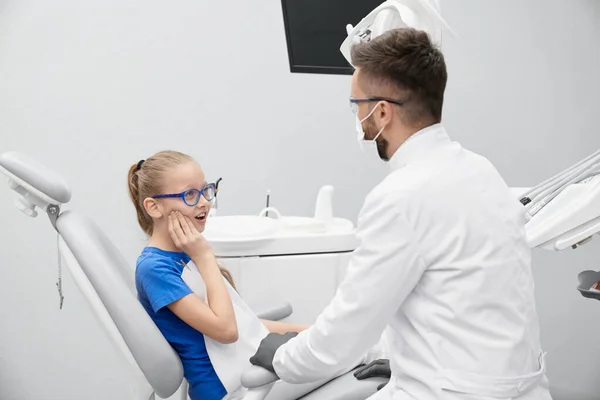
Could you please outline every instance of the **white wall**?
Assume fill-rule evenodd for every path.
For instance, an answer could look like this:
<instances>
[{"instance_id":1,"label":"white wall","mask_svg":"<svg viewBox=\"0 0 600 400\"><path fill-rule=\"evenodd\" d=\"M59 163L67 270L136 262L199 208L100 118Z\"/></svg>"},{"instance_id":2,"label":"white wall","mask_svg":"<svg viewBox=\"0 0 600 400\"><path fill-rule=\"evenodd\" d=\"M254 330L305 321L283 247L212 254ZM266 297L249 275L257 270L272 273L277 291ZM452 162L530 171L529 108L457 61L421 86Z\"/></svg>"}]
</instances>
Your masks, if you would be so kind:
<instances>
[{"instance_id":1,"label":"white wall","mask_svg":"<svg viewBox=\"0 0 600 400\"><path fill-rule=\"evenodd\" d=\"M210 180L222 176L221 209L223 213L255 213L263 206L265 190L272 190L272 203L284 213L310 215L319 185L332 183L336 188L335 208L338 214L354 220L366 193L382 177L387 167L361 154L355 142L354 120L347 104L350 77L290 74L279 1L226 2L105 0L100 2L0 0L0 151L21 149L65 175L74 190L72 206L94 217L133 263L143 244L126 192L126 171L130 164L161 149L172 148L190 153L202 163ZM595 73L600 59L600 4L595 0L573 0L566 9L559 0L499 1L443 0L443 13L461 37L445 41L450 78L445 111L446 124L454 138L491 159L512 186L529 186L566 167L600 147L600 136L594 125L600 81ZM126 400L127 373L68 276L65 280L65 309L57 310L55 234L44 219L30 220L12 208L12 195L6 187L0 196L0 272L3 280L0 292L0 400ZM599 348L593 339L600 328L598 304L582 298L575 290L577 272L594 266L600 250L593 242L579 251L558 254L535 252L535 269L544 343L549 352L549 374L557 399L592 399L600 388L594 357Z\"/></svg>"}]
</instances>

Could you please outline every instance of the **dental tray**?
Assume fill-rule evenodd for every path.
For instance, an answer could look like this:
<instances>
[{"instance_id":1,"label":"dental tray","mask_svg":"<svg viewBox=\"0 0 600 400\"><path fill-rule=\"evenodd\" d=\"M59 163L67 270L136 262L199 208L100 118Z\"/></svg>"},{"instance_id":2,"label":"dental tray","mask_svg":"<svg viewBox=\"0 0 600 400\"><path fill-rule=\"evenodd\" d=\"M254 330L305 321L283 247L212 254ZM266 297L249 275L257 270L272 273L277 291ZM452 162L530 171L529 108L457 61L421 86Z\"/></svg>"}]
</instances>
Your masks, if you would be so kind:
<instances>
[{"instance_id":1,"label":"dental tray","mask_svg":"<svg viewBox=\"0 0 600 400\"><path fill-rule=\"evenodd\" d=\"M596 271L589 270L581 272L578 276L579 282L578 289L582 296L593 299L600 300L600 291L590 290L590 289L596 282L600 281L600 272Z\"/></svg>"},{"instance_id":2,"label":"dental tray","mask_svg":"<svg viewBox=\"0 0 600 400\"><path fill-rule=\"evenodd\" d=\"M531 247L538 247L549 250L560 251L585 242L600 230L600 175L597 175L585 182L569 185L554 199L550 202L526 224L527 238Z\"/></svg>"}]
</instances>

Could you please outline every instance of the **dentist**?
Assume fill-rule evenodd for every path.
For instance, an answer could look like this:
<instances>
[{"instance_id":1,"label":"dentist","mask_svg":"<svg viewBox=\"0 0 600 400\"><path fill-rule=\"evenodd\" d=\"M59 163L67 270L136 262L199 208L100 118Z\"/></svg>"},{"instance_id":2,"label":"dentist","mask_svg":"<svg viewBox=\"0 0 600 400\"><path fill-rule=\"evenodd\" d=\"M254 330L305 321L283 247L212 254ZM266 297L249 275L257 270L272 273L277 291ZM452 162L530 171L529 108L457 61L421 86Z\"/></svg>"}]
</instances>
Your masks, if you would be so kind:
<instances>
[{"instance_id":1,"label":"dentist","mask_svg":"<svg viewBox=\"0 0 600 400\"><path fill-rule=\"evenodd\" d=\"M402 400L486 400L497 399L550 400L535 304L530 250L525 237L525 209L514 197L498 172L489 161L452 141L441 122L443 101L447 78L444 57L425 32L409 28L389 31L369 41L354 45L351 55L356 70L353 76L350 102L356 114L359 138L375 146L380 158L390 164L390 173L367 197L358 219L357 234L360 243L352 255L347 273L334 298L313 326L297 335L268 335L251 362L275 372L283 381L294 383L310 382L345 372L384 335L390 350L391 379L388 384L371 398Z\"/></svg>"}]
</instances>

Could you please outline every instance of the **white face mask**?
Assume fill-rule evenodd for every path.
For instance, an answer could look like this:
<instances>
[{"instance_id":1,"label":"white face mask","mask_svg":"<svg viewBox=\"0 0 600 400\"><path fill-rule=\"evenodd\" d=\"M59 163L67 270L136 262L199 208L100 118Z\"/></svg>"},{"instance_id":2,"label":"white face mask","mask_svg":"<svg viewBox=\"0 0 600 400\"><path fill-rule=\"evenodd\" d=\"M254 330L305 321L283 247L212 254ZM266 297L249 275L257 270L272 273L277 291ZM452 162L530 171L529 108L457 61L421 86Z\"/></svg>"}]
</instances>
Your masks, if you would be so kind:
<instances>
[{"instance_id":1,"label":"white face mask","mask_svg":"<svg viewBox=\"0 0 600 400\"><path fill-rule=\"evenodd\" d=\"M356 128L358 136L357 137L358 142L361 149L364 153L364 144L369 143L376 146L376 139L378 138L385 128L386 127L382 127L380 131L375 136L372 140L365 140L365 133L361 124L368 119L374 112L378 107L381 102L376 105L366 117L360 120L358 116L358 110L356 116Z\"/></svg>"}]
</instances>

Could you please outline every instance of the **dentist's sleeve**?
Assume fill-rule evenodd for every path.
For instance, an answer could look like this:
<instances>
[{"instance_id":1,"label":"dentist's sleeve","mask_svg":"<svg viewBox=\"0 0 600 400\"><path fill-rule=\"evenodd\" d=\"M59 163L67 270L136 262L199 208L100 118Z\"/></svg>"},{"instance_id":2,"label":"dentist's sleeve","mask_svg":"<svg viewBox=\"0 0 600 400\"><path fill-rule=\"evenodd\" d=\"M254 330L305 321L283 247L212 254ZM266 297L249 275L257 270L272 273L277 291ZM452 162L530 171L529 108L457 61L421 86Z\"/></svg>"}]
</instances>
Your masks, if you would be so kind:
<instances>
[{"instance_id":1,"label":"dentist's sleeve","mask_svg":"<svg viewBox=\"0 0 600 400\"><path fill-rule=\"evenodd\" d=\"M278 349L273 360L274 370L282 380L291 383L306 383L340 374L362 358L379 340L385 328L405 299L418 282L426 267L405 214L405 199L398 195L372 193L366 200L359 216L357 231L359 245L352 255L346 276L333 299L311 327Z\"/></svg>"}]
</instances>

